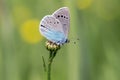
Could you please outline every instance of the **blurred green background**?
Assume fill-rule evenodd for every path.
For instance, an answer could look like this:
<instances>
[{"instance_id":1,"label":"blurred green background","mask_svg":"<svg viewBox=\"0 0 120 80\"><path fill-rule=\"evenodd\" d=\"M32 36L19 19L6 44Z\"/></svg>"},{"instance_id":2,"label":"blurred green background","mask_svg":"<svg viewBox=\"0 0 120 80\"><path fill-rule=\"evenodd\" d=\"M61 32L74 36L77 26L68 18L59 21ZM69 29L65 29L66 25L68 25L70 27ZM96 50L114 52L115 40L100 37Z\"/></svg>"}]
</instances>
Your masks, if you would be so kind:
<instances>
[{"instance_id":1,"label":"blurred green background","mask_svg":"<svg viewBox=\"0 0 120 80\"><path fill-rule=\"evenodd\" d=\"M45 43L46 39L40 35L39 30L39 23L42 18L46 15L51 14L56 10L61 7L65 6L69 7L70 11L71 18L70 27L69 38L72 42L64 45L59 51L56 56L52 65L52 80L120 80L120 9L120 0L0 0L0 80L46 80L46 72L44 72L42 58L43 55L47 64L48 57L49 53L45 47ZM76 41L78 37L80 40ZM76 44L73 43L75 40Z\"/></svg>"}]
</instances>

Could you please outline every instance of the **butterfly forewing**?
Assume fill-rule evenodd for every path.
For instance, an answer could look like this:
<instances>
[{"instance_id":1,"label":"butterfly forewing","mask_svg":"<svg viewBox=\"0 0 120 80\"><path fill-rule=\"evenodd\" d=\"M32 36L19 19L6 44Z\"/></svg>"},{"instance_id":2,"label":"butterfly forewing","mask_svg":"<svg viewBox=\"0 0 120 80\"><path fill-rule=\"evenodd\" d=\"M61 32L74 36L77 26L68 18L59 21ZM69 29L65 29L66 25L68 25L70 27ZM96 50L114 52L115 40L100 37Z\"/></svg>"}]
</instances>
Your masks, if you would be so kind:
<instances>
[{"instance_id":1,"label":"butterfly forewing","mask_svg":"<svg viewBox=\"0 0 120 80\"><path fill-rule=\"evenodd\" d=\"M52 15L48 15L44 17L41 21L40 26L40 30L41 34L47 38L49 40L55 42L59 42L64 43L66 38L65 39L64 31L63 31L61 22L53 16Z\"/></svg>"}]
</instances>

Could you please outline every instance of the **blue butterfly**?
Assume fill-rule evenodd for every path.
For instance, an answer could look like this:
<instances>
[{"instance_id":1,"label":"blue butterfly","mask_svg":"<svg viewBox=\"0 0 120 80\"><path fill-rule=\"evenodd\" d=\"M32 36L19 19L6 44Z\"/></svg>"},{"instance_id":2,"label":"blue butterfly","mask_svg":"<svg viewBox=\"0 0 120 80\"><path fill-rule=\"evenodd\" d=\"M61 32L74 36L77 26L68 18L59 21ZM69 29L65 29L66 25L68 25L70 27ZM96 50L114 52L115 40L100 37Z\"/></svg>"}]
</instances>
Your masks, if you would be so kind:
<instances>
[{"instance_id":1,"label":"blue butterfly","mask_svg":"<svg viewBox=\"0 0 120 80\"><path fill-rule=\"evenodd\" d=\"M40 23L39 28L40 31L42 35L50 41L59 45L61 45L69 41L68 40L67 37L68 39L68 35L70 24L70 16L69 9L67 7L63 7L57 10L51 15L47 15L44 17L43 18Z\"/></svg>"}]
</instances>

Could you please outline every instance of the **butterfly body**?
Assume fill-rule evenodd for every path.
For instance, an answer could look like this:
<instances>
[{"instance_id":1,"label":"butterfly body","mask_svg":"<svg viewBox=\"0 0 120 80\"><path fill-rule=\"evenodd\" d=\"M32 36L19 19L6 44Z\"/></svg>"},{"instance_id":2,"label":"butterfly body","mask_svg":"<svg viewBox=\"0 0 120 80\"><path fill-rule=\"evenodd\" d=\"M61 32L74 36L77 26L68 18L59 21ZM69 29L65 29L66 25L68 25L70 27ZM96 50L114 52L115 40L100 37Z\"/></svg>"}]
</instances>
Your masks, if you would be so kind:
<instances>
[{"instance_id":1,"label":"butterfly body","mask_svg":"<svg viewBox=\"0 0 120 80\"><path fill-rule=\"evenodd\" d=\"M48 39L50 41L59 45L66 43L68 39L67 39L69 28L69 23L70 19L69 10L67 7L62 7L64 8L61 8L56 11L51 15L47 15L44 17L43 18L41 21L39 27L40 25L39 29L42 35Z\"/></svg>"}]
</instances>

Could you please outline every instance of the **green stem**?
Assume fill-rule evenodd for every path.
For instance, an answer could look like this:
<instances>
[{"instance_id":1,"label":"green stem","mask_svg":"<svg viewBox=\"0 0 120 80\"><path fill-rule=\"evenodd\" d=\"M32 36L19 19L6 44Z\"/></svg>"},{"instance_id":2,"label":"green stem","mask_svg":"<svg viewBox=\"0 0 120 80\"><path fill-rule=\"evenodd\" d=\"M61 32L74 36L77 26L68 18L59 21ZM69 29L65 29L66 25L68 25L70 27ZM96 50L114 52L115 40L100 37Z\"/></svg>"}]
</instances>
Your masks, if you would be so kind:
<instances>
[{"instance_id":1,"label":"green stem","mask_svg":"<svg viewBox=\"0 0 120 80\"><path fill-rule=\"evenodd\" d=\"M48 80L51 80L51 66L52 62L49 62L48 65Z\"/></svg>"},{"instance_id":2,"label":"green stem","mask_svg":"<svg viewBox=\"0 0 120 80\"><path fill-rule=\"evenodd\" d=\"M48 64L48 73L47 77L48 75L48 80L51 80L51 68L52 62L55 56L56 52L57 51L50 51L49 59Z\"/></svg>"}]
</instances>

